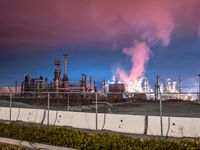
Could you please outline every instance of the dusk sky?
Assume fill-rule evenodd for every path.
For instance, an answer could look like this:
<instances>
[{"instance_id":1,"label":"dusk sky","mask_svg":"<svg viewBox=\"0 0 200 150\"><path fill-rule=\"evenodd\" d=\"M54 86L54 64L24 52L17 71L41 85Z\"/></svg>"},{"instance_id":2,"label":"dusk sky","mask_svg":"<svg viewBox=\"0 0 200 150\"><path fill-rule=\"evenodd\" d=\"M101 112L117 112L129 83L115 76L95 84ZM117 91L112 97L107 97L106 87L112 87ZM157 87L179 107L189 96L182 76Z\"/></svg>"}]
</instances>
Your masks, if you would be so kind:
<instances>
[{"instance_id":1,"label":"dusk sky","mask_svg":"<svg viewBox=\"0 0 200 150\"><path fill-rule=\"evenodd\" d=\"M117 75L122 80L136 79L144 75L151 80L155 79L156 75L160 75L162 79L172 78L177 81L179 74L187 83L200 73L200 0L58 0L17 0L13 1L9 0L0 0L0 84L1 86L7 83L13 83L17 80L22 80L25 73L27 73L32 77L46 76L51 80L53 79L54 63L54 59L59 59L63 62L63 53L69 53L68 68L68 75L70 80L75 81L80 80L82 72L93 76L93 79L100 81L111 79L112 75ZM60 69L63 71L63 64Z\"/></svg>"}]
</instances>

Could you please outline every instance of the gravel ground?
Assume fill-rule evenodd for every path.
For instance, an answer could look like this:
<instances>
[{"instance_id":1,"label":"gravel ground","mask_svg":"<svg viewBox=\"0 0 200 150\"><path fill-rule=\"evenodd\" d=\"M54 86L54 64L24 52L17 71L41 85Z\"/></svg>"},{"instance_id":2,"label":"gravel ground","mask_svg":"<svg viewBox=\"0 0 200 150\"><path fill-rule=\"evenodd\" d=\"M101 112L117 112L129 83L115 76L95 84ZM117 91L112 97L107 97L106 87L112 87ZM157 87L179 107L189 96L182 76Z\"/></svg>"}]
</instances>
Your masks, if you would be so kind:
<instances>
[{"instance_id":1,"label":"gravel ground","mask_svg":"<svg viewBox=\"0 0 200 150\"><path fill-rule=\"evenodd\" d=\"M169 116L186 117L200 117L200 104L185 102L163 102L162 109L163 107L163 116ZM136 104L128 104L121 106L117 106L118 108L118 113L123 114L143 115L159 116L160 114L160 104L158 103L140 103Z\"/></svg>"}]
</instances>

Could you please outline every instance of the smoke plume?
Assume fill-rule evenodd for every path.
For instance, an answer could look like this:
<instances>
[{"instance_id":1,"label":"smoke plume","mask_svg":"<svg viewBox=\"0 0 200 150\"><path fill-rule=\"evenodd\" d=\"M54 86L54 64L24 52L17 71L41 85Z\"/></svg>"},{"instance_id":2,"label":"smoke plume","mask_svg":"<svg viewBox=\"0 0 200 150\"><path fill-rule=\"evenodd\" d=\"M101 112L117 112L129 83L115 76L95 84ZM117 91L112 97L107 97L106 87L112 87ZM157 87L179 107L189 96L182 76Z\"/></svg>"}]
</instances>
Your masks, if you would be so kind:
<instances>
[{"instance_id":1,"label":"smoke plume","mask_svg":"<svg viewBox=\"0 0 200 150\"><path fill-rule=\"evenodd\" d=\"M139 78L143 76L145 72L145 65L148 61L150 57L151 50L151 46L159 44L166 46L170 43L171 38L171 34L174 28L174 24L172 10L172 6L164 1L157 1L151 2L145 1L129 1L129 6L127 3L123 3L123 7L121 7L121 3L116 3L110 7L110 5L105 5L103 2L99 2L98 5L91 5L91 9L94 20L95 23L105 32L107 36L106 38L114 39L115 43L125 43L125 45L131 45L131 47L124 46L122 50L124 54L130 56L132 65L130 70L127 74L123 68L117 68L117 72L119 76L121 81L128 83L130 81L136 84ZM136 2L137 2L137 7L135 7Z\"/></svg>"},{"instance_id":2,"label":"smoke plume","mask_svg":"<svg viewBox=\"0 0 200 150\"><path fill-rule=\"evenodd\" d=\"M125 71L119 68L118 67L117 71L119 75L121 80L127 83L129 82L127 81L133 80L131 81L136 81L142 76L144 72L144 68L145 64L149 59L149 55L150 51L149 47L145 42L141 42L135 41L134 44L134 46L129 48L123 48L123 52L127 55L131 56L132 67L128 76L125 72Z\"/></svg>"},{"instance_id":3,"label":"smoke plume","mask_svg":"<svg viewBox=\"0 0 200 150\"><path fill-rule=\"evenodd\" d=\"M137 36L132 45L132 47L127 48L123 48L122 50L125 55L127 55L131 56L131 61L132 65L130 70L127 74L122 68L117 68L117 72L120 78L120 80L128 84L131 81L133 85L131 86L136 86L137 82L140 78L144 76L145 70L145 65L148 61L150 57L151 50L151 46L158 44L160 44L166 46L170 43L170 39L174 26L174 24L172 20L172 16L168 13L164 13L163 12L159 13L163 15L159 16L155 16L156 18L152 18L152 20L150 21L145 20L146 18L140 22L139 22L137 27L142 31L138 33L138 38ZM156 19L158 18L156 17L162 18L163 17L165 19ZM142 24L146 24L146 26L142 26ZM137 87L133 87L136 88L137 90Z\"/></svg>"}]
</instances>

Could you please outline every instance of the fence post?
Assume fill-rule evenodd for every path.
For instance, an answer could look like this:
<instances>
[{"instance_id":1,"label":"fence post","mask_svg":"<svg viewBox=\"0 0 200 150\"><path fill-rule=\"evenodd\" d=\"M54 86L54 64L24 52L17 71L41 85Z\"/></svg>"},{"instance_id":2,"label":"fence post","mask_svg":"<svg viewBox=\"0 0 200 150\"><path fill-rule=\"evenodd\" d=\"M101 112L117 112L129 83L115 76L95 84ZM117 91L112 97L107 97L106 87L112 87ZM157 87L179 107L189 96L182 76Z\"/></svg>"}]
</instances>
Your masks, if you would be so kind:
<instances>
[{"instance_id":1,"label":"fence post","mask_svg":"<svg viewBox=\"0 0 200 150\"><path fill-rule=\"evenodd\" d=\"M13 116L11 116L12 110L12 93L10 93L10 102L9 106L10 108L9 119L10 123L12 119L11 117Z\"/></svg>"},{"instance_id":2,"label":"fence post","mask_svg":"<svg viewBox=\"0 0 200 150\"><path fill-rule=\"evenodd\" d=\"M69 93L66 95L68 96L67 101L67 109L69 112Z\"/></svg>"},{"instance_id":3,"label":"fence post","mask_svg":"<svg viewBox=\"0 0 200 150\"><path fill-rule=\"evenodd\" d=\"M95 96L96 106L96 130L98 130L98 103L97 92L95 92Z\"/></svg>"},{"instance_id":4,"label":"fence post","mask_svg":"<svg viewBox=\"0 0 200 150\"><path fill-rule=\"evenodd\" d=\"M47 107L48 111L47 114L47 125L49 125L49 113L50 101L50 96L48 91L48 102Z\"/></svg>"},{"instance_id":5,"label":"fence post","mask_svg":"<svg viewBox=\"0 0 200 150\"><path fill-rule=\"evenodd\" d=\"M162 99L160 97L160 121L161 133L161 137L163 137L163 126L162 113Z\"/></svg>"}]
</instances>

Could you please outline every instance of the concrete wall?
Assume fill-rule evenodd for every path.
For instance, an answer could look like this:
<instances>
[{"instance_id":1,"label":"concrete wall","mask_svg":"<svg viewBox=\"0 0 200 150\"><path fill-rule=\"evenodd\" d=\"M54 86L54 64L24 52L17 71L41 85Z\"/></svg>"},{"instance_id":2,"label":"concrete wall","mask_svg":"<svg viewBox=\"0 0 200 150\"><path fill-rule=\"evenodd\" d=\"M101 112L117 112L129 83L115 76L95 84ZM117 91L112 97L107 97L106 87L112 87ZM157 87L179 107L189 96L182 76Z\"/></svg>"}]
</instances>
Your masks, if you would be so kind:
<instances>
[{"instance_id":1,"label":"concrete wall","mask_svg":"<svg viewBox=\"0 0 200 150\"><path fill-rule=\"evenodd\" d=\"M130 115L112 114L108 114L98 113L98 130L109 130L119 132L139 134L156 135L161 135L160 122L160 116L148 116ZM59 111L49 110L49 124L59 126L69 126L77 128L92 129L96 129L96 114L94 113L75 112L67 111ZM163 136L182 137L200 137L200 118L196 118L174 117L163 117ZM47 110L41 109L14 108L12 108L12 112L11 117L13 121L20 121L38 123L47 124L48 112ZM9 120L10 113L10 109L7 107L0 107L0 120Z\"/></svg>"}]
</instances>

